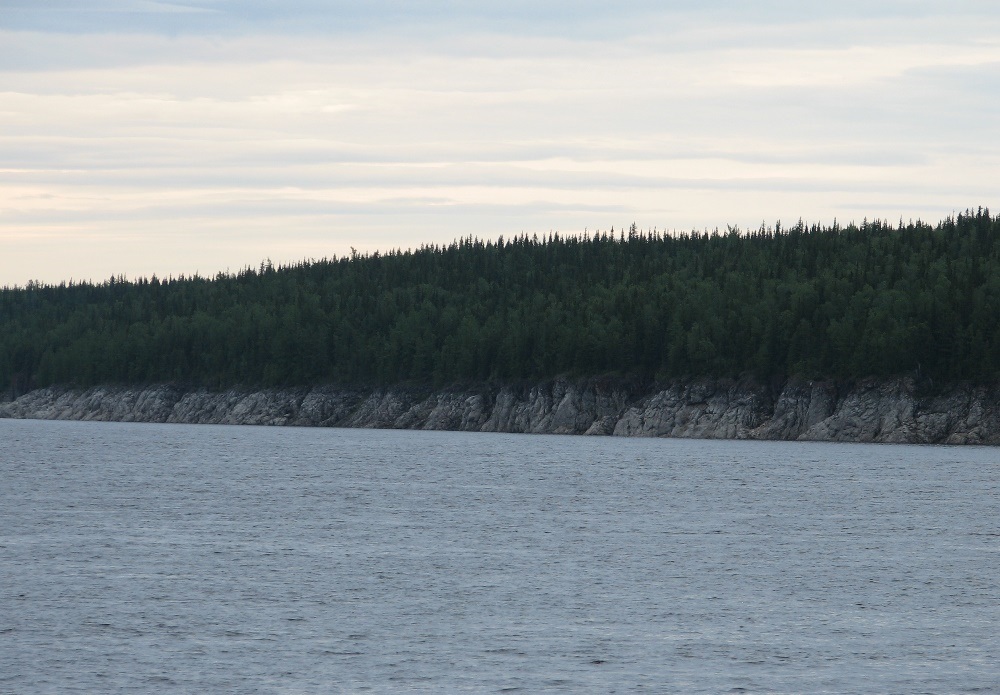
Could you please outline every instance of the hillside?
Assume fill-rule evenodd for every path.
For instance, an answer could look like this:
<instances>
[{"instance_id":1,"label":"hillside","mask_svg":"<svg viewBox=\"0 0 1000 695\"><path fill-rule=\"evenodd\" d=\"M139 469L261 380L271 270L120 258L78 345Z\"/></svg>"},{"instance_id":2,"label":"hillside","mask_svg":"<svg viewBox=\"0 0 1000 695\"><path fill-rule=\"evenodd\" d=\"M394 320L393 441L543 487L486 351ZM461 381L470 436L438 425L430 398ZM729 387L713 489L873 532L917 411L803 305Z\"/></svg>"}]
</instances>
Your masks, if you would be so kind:
<instances>
[{"instance_id":1,"label":"hillside","mask_svg":"<svg viewBox=\"0 0 1000 695\"><path fill-rule=\"evenodd\" d=\"M466 238L448 246L310 262L284 267L269 264L216 278L112 279L102 283L0 289L0 392L16 395L38 387L178 383L215 389L232 386L269 387L320 384L362 385L486 383L602 375L657 380L685 378L852 379L906 375L926 383L995 382L1000 376L1000 219L981 209L930 225L922 223L814 226L674 235L636 230L572 237L521 237L493 242Z\"/></svg>"}]
</instances>

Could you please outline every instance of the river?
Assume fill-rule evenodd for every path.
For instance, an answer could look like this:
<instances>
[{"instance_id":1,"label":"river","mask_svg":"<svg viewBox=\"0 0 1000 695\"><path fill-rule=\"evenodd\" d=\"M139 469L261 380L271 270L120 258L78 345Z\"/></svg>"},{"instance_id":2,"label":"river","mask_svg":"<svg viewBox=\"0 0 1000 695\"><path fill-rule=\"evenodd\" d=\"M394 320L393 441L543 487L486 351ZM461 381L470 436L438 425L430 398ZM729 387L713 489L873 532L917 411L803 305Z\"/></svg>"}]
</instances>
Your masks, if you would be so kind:
<instances>
[{"instance_id":1,"label":"river","mask_svg":"<svg viewBox=\"0 0 1000 695\"><path fill-rule=\"evenodd\" d=\"M191 693L412 692L955 693L1000 690L1000 450L994 448L609 438L438 432L0 420L0 693Z\"/></svg>"}]
</instances>

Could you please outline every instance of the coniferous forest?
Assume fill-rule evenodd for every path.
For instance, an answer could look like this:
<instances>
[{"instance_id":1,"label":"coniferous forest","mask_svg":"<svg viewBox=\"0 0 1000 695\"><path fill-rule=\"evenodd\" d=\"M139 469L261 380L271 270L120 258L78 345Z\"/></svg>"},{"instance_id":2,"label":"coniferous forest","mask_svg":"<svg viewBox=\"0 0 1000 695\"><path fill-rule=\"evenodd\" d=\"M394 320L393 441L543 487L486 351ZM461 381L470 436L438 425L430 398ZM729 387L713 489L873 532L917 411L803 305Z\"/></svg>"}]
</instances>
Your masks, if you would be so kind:
<instances>
[{"instance_id":1,"label":"coniferous forest","mask_svg":"<svg viewBox=\"0 0 1000 695\"><path fill-rule=\"evenodd\" d=\"M980 208L936 224L867 222L857 226L779 226L748 232L666 234L633 229L581 236L518 237L485 242L469 237L451 244L275 267L270 264L214 277L149 278L51 286L37 284L0 290L0 391L15 394L46 385L140 384L170 382L213 387L318 384L458 383L601 375L661 379L685 377L849 378L913 375L925 380L993 382L1000 376L1000 219Z\"/></svg>"}]
</instances>

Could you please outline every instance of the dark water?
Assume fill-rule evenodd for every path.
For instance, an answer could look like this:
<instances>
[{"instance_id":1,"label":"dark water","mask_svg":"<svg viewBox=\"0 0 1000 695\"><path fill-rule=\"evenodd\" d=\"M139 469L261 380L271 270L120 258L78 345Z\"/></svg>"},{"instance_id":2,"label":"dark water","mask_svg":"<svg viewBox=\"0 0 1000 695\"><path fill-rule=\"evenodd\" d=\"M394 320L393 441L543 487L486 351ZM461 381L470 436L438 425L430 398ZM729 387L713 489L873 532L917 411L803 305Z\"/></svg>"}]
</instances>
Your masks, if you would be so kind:
<instances>
[{"instance_id":1,"label":"dark water","mask_svg":"<svg viewBox=\"0 0 1000 695\"><path fill-rule=\"evenodd\" d=\"M655 440L417 432L12 421L0 419L0 692L529 692L808 692L948 693L1000 691L1000 453L997 449Z\"/></svg>"}]
</instances>

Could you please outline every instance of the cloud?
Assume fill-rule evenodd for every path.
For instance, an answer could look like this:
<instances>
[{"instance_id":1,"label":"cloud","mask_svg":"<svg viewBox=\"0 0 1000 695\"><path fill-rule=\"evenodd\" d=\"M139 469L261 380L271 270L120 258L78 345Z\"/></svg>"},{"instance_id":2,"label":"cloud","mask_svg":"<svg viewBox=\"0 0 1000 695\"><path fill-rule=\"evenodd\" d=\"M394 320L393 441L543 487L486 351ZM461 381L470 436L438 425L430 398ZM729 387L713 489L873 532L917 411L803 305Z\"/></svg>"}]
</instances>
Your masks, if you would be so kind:
<instances>
[{"instance_id":1,"label":"cloud","mask_svg":"<svg viewBox=\"0 0 1000 695\"><path fill-rule=\"evenodd\" d=\"M816 221L939 212L989 203L1000 155L994 132L1000 104L1000 12L982 2L748 3L728 1L650 3L295 2L288 3L211 1L148 3L110 1L73 12L74 4L5 3L0 54L0 283L70 277L205 271L258 261L344 253L348 248L409 247L471 234L490 236L628 225L689 229L802 217ZM60 248L47 256L41 251L57 237Z\"/></svg>"},{"instance_id":2,"label":"cloud","mask_svg":"<svg viewBox=\"0 0 1000 695\"><path fill-rule=\"evenodd\" d=\"M913 22L928 21L946 29L951 20L996 19L996 9L991 0L876 0L869 2L846 0L835 3L806 3L789 0L761 0L750 4L742 0L628 0L612 3L583 0L552 0L543 3L525 0L288 0L278 3L267 0L179 0L172 2L145 0L105 0L83 4L72 0L4 0L3 28L62 33L193 35L277 35L348 36L359 33L444 37L470 33L571 38L610 42L637 36L667 36L674 39L690 34L716 45L713 36L727 41L749 29L761 37L784 31L786 42L799 40L788 28L822 25L836 29L837 25L853 24L862 41L870 41L879 29L894 24L896 31L879 33L883 41L892 42ZM844 38L826 32L825 40Z\"/></svg>"}]
</instances>

